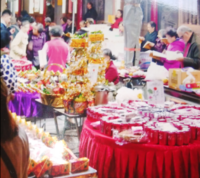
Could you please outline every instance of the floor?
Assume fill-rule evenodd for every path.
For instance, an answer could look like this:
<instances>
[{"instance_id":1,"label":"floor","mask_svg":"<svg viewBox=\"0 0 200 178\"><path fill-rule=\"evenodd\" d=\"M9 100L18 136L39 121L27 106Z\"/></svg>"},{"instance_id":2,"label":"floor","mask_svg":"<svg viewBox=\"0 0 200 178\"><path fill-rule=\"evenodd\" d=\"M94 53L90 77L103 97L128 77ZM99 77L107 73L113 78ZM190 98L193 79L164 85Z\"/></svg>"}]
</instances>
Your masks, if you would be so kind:
<instances>
[{"instance_id":1,"label":"floor","mask_svg":"<svg viewBox=\"0 0 200 178\"><path fill-rule=\"evenodd\" d=\"M77 157L79 157L79 141L77 135L76 129L73 126L73 122L72 120L68 122L71 123L72 127L70 130L65 131L65 134L64 139L66 142L68 146ZM53 118L48 118L47 120L46 118L46 132L48 132L53 136L57 136L56 130L55 123ZM59 129L60 134L62 135L64 127L64 123L65 117L61 116L59 116L57 117ZM38 127L42 127L42 126L45 122L42 118L41 122L40 124L40 119L39 121L38 118L36 123ZM62 138L58 137L59 140Z\"/></svg>"}]
</instances>

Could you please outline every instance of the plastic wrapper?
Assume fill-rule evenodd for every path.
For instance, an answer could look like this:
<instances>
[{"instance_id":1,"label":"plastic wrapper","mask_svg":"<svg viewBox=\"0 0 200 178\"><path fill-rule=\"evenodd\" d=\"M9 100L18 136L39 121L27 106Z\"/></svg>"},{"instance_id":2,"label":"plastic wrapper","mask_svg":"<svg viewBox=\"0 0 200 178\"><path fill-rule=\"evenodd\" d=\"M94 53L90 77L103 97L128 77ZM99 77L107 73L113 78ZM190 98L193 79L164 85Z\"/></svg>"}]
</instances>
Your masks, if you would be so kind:
<instances>
[{"instance_id":1,"label":"plastic wrapper","mask_svg":"<svg viewBox=\"0 0 200 178\"><path fill-rule=\"evenodd\" d=\"M113 137L116 141L117 144L121 145L129 143L147 143L148 141L148 139L146 133L144 132L142 127L133 127L130 129L119 132L118 130L113 130Z\"/></svg>"}]
</instances>

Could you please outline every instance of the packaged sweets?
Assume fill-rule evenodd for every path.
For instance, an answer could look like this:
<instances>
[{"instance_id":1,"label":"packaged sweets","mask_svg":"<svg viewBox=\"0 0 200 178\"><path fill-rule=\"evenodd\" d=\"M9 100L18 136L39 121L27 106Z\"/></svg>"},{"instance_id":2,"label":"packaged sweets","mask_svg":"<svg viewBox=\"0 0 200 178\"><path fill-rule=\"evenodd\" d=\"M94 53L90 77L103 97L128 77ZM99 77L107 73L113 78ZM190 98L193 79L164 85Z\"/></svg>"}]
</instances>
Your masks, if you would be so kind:
<instances>
[{"instance_id":1,"label":"packaged sweets","mask_svg":"<svg viewBox=\"0 0 200 178\"><path fill-rule=\"evenodd\" d=\"M62 161L58 164L59 163L53 163L53 164L49 172L50 176L54 177L61 176L69 175L70 171L70 163L66 161Z\"/></svg>"},{"instance_id":2,"label":"packaged sweets","mask_svg":"<svg viewBox=\"0 0 200 178\"><path fill-rule=\"evenodd\" d=\"M52 163L47 156L44 156L41 161L38 162L40 163L38 163L33 171L35 176L38 178L41 178L46 172L47 171L51 169L52 165Z\"/></svg>"},{"instance_id":3,"label":"packaged sweets","mask_svg":"<svg viewBox=\"0 0 200 178\"><path fill-rule=\"evenodd\" d=\"M89 167L89 159L87 158L82 158L72 161L70 161L71 165L71 173L77 173L85 171L88 171Z\"/></svg>"}]
</instances>

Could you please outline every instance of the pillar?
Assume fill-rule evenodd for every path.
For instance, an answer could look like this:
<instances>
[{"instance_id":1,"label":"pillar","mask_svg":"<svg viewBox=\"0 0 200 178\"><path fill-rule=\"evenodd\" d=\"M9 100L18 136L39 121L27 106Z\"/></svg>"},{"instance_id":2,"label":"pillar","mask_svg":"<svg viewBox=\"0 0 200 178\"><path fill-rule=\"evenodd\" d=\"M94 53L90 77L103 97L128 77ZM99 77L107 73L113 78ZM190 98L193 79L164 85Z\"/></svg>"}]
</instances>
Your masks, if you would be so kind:
<instances>
[{"instance_id":1,"label":"pillar","mask_svg":"<svg viewBox=\"0 0 200 178\"><path fill-rule=\"evenodd\" d=\"M5 10L7 8L6 5L6 0L1 0L1 9L0 9L2 13L4 9Z\"/></svg>"},{"instance_id":2,"label":"pillar","mask_svg":"<svg viewBox=\"0 0 200 178\"><path fill-rule=\"evenodd\" d=\"M45 27L45 21L47 9L46 0L43 0L43 24Z\"/></svg>"},{"instance_id":3,"label":"pillar","mask_svg":"<svg viewBox=\"0 0 200 178\"><path fill-rule=\"evenodd\" d=\"M152 0L151 7L151 21L154 21L157 25L157 29L158 27L158 9L157 0Z\"/></svg>"},{"instance_id":4,"label":"pillar","mask_svg":"<svg viewBox=\"0 0 200 178\"><path fill-rule=\"evenodd\" d=\"M83 5L83 0L77 0L77 20L76 24L77 30L80 29L80 25L79 24L82 20L83 16L82 18L83 8L82 9Z\"/></svg>"},{"instance_id":5,"label":"pillar","mask_svg":"<svg viewBox=\"0 0 200 178\"><path fill-rule=\"evenodd\" d=\"M21 10L22 4L22 0L19 0L18 4L19 2L18 7L18 17L22 16L21 15Z\"/></svg>"},{"instance_id":6,"label":"pillar","mask_svg":"<svg viewBox=\"0 0 200 178\"><path fill-rule=\"evenodd\" d=\"M58 5L58 0L55 0L55 4L54 15L54 22L58 25L60 25L60 19L62 16L62 5Z\"/></svg>"}]
</instances>

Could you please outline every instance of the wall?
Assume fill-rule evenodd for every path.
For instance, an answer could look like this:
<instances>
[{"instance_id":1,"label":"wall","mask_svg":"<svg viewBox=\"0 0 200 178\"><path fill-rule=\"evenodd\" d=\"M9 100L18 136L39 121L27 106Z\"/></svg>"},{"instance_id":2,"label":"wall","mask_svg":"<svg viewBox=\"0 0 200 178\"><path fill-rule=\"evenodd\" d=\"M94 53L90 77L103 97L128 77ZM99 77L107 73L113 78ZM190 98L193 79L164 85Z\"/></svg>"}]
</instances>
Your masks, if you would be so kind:
<instances>
[{"instance_id":1,"label":"wall","mask_svg":"<svg viewBox=\"0 0 200 178\"><path fill-rule=\"evenodd\" d=\"M0 9L1 11L2 13L5 8L6 10L6 0L1 0L1 9Z\"/></svg>"}]
</instances>

